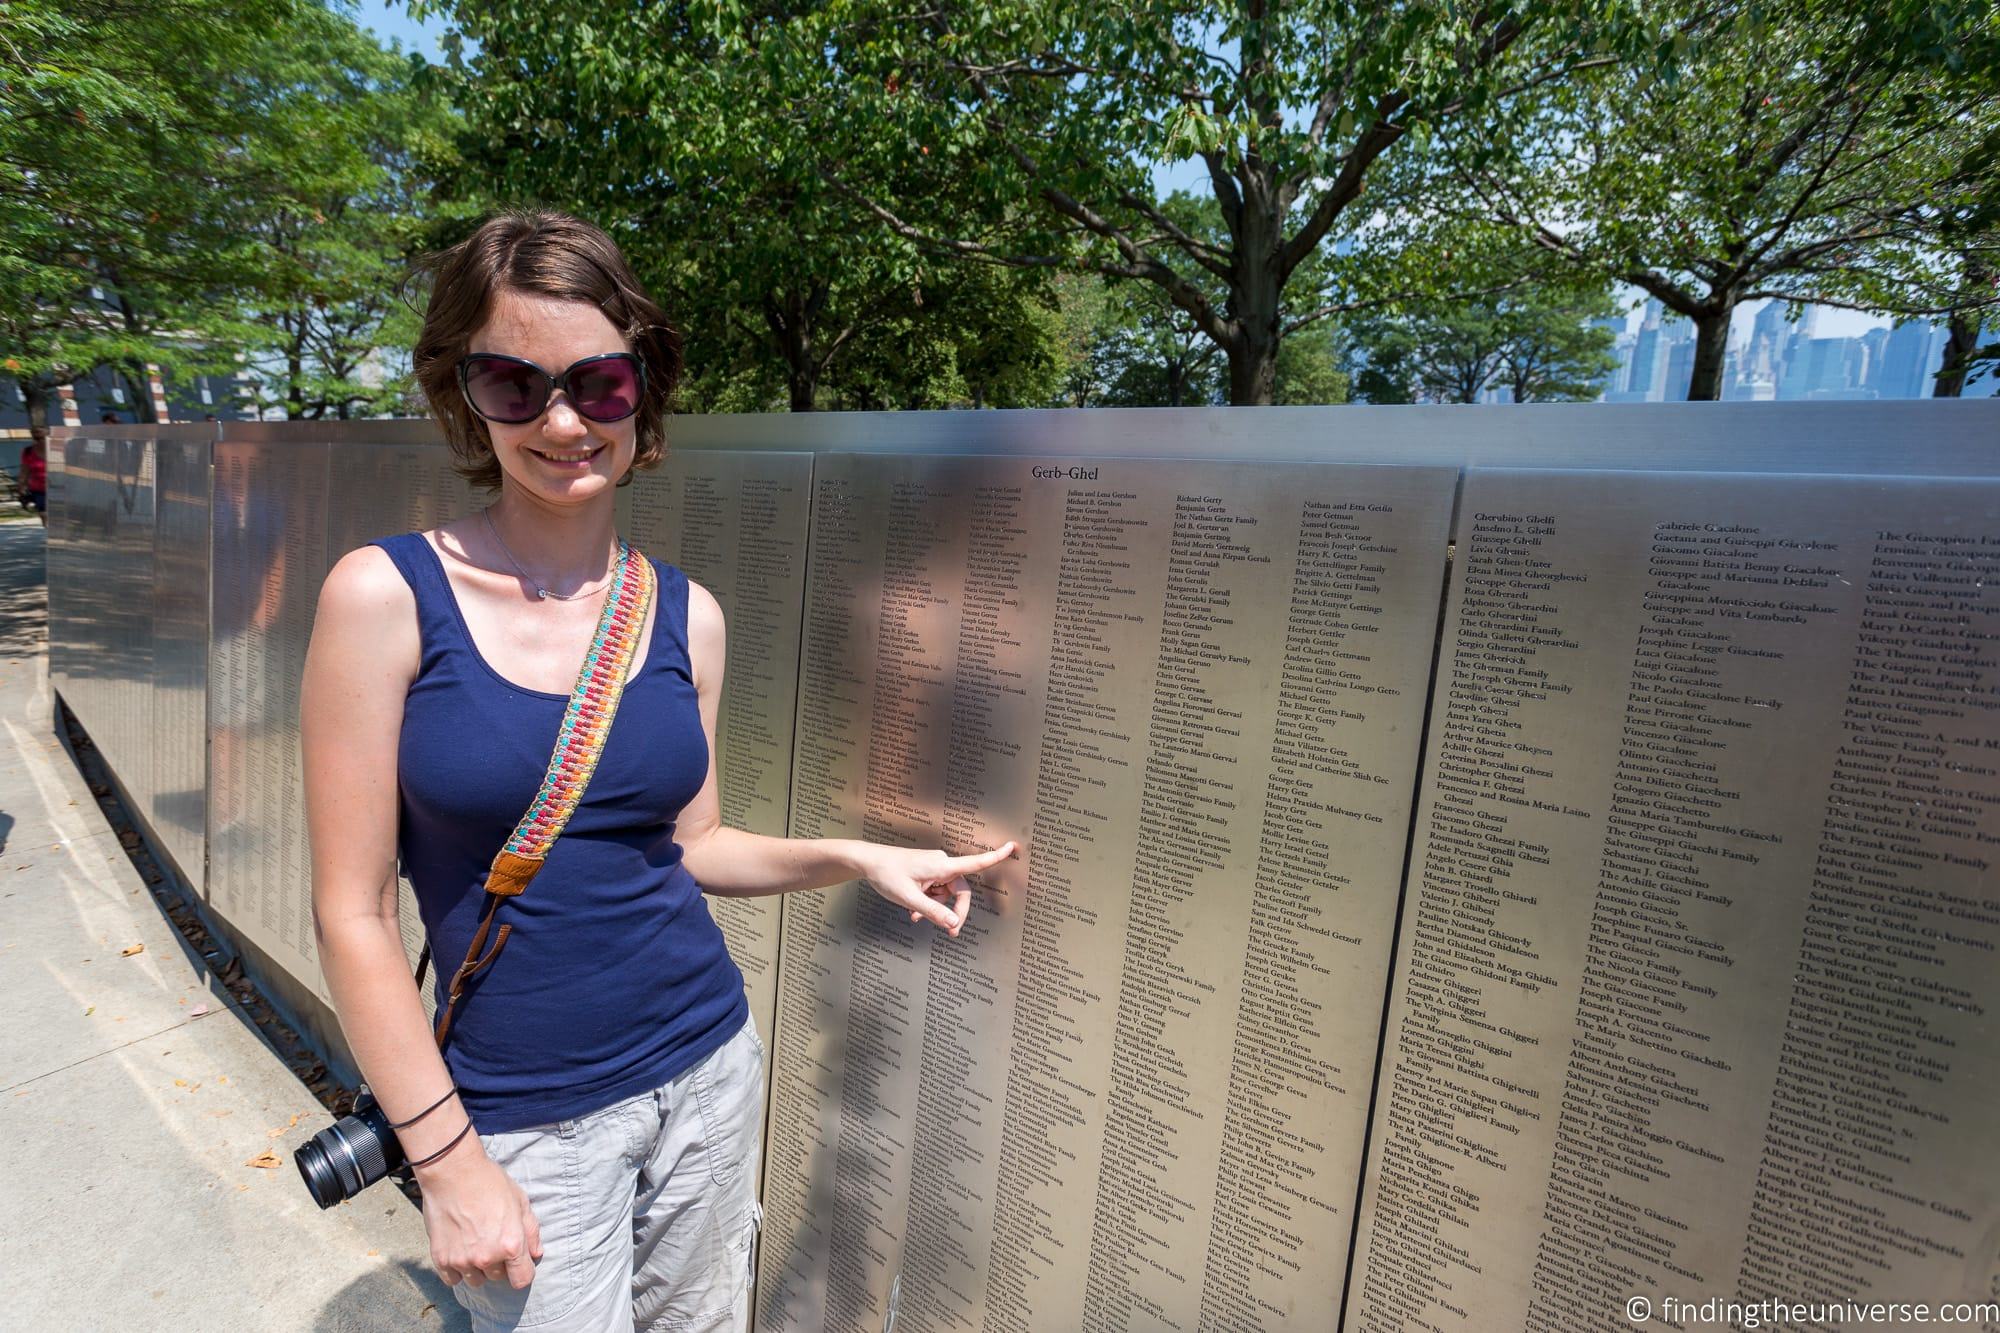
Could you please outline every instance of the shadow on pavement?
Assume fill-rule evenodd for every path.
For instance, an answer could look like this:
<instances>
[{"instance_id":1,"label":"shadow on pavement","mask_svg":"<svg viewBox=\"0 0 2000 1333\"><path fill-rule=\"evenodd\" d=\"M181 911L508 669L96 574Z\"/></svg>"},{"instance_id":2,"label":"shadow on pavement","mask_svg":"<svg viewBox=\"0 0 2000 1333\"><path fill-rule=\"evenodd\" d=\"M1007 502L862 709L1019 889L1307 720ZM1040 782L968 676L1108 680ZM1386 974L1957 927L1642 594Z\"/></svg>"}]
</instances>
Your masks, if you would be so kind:
<instances>
[{"instance_id":1,"label":"shadow on pavement","mask_svg":"<svg viewBox=\"0 0 2000 1333\"><path fill-rule=\"evenodd\" d=\"M408 1263L374 1271L343 1288L339 1295L323 1307L312 1326L319 1333L353 1333L403 1327L465 1331L473 1329L469 1313L430 1267ZM429 1303L414 1322L408 1320L409 1287L415 1286Z\"/></svg>"}]
</instances>

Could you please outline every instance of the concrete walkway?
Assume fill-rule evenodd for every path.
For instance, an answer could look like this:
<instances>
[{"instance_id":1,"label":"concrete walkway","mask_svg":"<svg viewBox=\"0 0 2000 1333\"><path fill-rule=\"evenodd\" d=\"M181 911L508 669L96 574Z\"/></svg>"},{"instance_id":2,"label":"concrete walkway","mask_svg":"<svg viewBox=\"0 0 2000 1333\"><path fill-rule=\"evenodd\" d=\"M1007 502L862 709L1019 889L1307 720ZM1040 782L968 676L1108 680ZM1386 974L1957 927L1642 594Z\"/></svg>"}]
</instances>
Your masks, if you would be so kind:
<instances>
[{"instance_id":1,"label":"concrete walkway","mask_svg":"<svg viewBox=\"0 0 2000 1333\"><path fill-rule=\"evenodd\" d=\"M0 1006L0 1274L0 1330L329 1330L470 1328L463 1311L431 1269L420 1213L388 1182L326 1213L314 1206L292 1163L292 1149L331 1118L166 916L52 729L53 702L46 673L43 529L38 523L0 522ZM277 1167L250 1164L269 1151Z\"/></svg>"}]
</instances>

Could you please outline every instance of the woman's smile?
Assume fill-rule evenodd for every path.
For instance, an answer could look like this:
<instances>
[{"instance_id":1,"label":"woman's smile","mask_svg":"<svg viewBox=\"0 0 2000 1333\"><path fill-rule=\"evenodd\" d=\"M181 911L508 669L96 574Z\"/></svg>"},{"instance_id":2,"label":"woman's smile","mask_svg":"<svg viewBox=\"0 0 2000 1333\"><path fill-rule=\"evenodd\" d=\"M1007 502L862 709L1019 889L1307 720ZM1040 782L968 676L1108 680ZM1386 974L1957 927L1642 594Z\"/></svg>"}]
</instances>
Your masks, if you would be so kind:
<instances>
[{"instance_id":1,"label":"woman's smile","mask_svg":"<svg viewBox=\"0 0 2000 1333\"><path fill-rule=\"evenodd\" d=\"M526 450L552 466L564 471L575 471L586 470L605 446L601 443L588 449L548 450L530 448Z\"/></svg>"}]
</instances>

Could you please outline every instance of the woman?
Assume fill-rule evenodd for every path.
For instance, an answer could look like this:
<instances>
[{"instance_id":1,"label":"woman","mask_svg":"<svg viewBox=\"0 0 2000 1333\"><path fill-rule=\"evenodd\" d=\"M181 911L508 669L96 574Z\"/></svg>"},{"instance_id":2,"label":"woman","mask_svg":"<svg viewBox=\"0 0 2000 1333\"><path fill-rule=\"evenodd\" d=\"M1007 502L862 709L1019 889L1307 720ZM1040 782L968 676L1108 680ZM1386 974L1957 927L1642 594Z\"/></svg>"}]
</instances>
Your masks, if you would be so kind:
<instances>
[{"instance_id":1,"label":"woman","mask_svg":"<svg viewBox=\"0 0 2000 1333\"><path fill-rule=\"evenodd\" d=\"M713 597L670 565L653 562L656 587L594 775L533 883L495 909L513 939L468 985L450 1020L442 1058L406 961L396 922L396 857L412 880L442 983L474 937L488 867L537 794L577 674L620 566L613 489L664 456L663 418L679 365L678 339L602 231L560 214L500 215L432 263L433 290L414 359L416 374L468 480L498 492L490 507L466 519L370 544L343 557L324 581L301 700L316 939L333 1002L358 1064L417 1170L433 1262L481 1329L743 1329L747 1324L762 1053L730 958L700 894L766 895L864 879L880 894L956 937L970 907L966 877L1012 854L1012 842L976 857L850 841L767 838L720 826L713 742L724 667L724 619Z\"/></svg>"}]
</instances>

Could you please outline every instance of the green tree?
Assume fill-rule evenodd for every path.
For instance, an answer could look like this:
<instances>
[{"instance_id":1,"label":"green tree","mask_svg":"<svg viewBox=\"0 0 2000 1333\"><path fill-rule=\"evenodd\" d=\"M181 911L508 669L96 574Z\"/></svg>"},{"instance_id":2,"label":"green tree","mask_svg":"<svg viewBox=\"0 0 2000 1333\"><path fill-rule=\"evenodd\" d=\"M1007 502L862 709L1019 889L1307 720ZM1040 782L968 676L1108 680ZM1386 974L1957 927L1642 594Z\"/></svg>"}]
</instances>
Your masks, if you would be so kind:
<instances>
[{"instance_id":1,"label":"green tree","mask_svg":"<svg viewBox=\"0 0 2000 1333\"><path fill-rule=\"evenodd\" d=\"M1059 365L1059 394L1052 406L1086 407L1097 405L1106 383L1103 335L1114 318L1115 307L1106 281L1095 274L1057 271L1052 276L1051 289L1056 305L1056 353Z\"/></svg>"},{"instance_id":2,"label":"green tree","mask_svg":"<svg viewBox=\"0 0 2000 1333\"><path fill-rule=\"evenodd\" d=\"M1995 340L1982 342L1983 325L2000 304L2000 266L1982 250L1959 256L1962 278L1961 296L1947 319L1947 343L1934 382L1934 397L1960 397L1966 387L1985 377L2000 374L2000 329L1994 329Z\"/></svg>"},{"instance_id":3,"label":"green tree","mask_svg":"<svg viewBox=\"0 0 2000 1333\"><path fill-rule=\"evenodd\" d=\"M116 368L145 420L153 412L145 367L157 364L167 376L234 371L240 351L277 358L282 401L293 416L376 403L378 392L357 382L359 367L380 339L411 219L423 211L405 160L421 116L409 93L406 62L383 51L348 18L309 0L174 0L142 5L123 0L23 0L8 5L0 65L0 322L8 355L30 396L101 364Z\"/></svg>"},{"instance_id":4,"label":"green tree","mask_svg":"<svg viewBox=\"0 0 2000 1333\"><path fill-rule=\"evenodd\" d=\"M1408 313L1374 312L1345 323L1353 381L1358 395L1374 403L1403 403L1421 401L1475 403L1501 372L1506 333L1496 311L1484 305L1462 304L1451 306L1426 306Z\"/></svg>"},{"instance_id":5,"label":"green tree","mask_svg":"<svg viewBox=\"0 0 2000 1333\"><path fill-rule=\"evenodd\" d=\"M1609 292L1554 284L1535 284L1501 298L1497 305L1501 337L1498 368L1493 381L1507 389L1514 404L1542 401L1592 401L1599 397L1609 374L1619 366L1613 350L1617 336L1604 322L1620 312Z\"/></svg>"},{"instance_id":6,"label":"green tree","mask_svg":"<svg viewBox=\"0 0 2000 1333\"><path fill-rule=\"evenodd\" d=\"M1223 383L1220 350L1204 335L1187 312L1173 303L1158 285L1120 279L1110 285L1111 304L1099 333L1098 366L1104 387L1099 400L1105 406L1200 406L1222 402Z\"/></svg>"},{"instance_id":7,"label":"green tree","mask_svg":"<svg viewBox=\"0 0 2000 1333\"><path fill-rule=\"evenodd\" d=\"M1285 339L1279 350L1274 383L1274 400L1278 405L1301 406L1341 404L1348 401L1350 392L1350 373L1340 365L1340 350L1337 331L1331 323L1321 322Z\"/></svg>"},{"instance_id":8,"label":"green tree","mask_svg":"<svg viewBox=\"0 0 2000 1333\"><path fill-rule=\"evenodd\" d=\"M325 12L278 34L264 48L265 63L253 76L273 90L269 104L285 113L271 116L265 132L248 146L270 187L250 226L248 348L259 379L255 407L279 407L289 419L345 418L395 409L406 395L405 360L417 332L415 313L398 299L402 278L442 221L464 222L467 206L437 210L431 201L429 174L450 158L453 123L450 110L425 78L421 61L386 49L343 16Z\"/></svg>"},{"instance_id":9,"label":"green tree","mask_svg":"<svg viewBox=\"0 0 2000 1333\"><path fill-rule=\"evenodd\" d=\"M1981 345L1982 326L1991 326L2000 312L2000 122L1968 148L1952 186L1935 209L1937 242L1956 265L1957 287L1947 306L1948 342L1934 382L1934 396L1958 397L1969 383L2000 373L2000 328L1993 328L1994 340ZM1981 74L2000 81L2000 56L1987 47L1990 60Z\"/></svg>"},{"instance_id":10,"label":"green tree","mask_svg":"<svg viewBox=\"0 0 2000 1333\"><path fill-rule=\"evenodd\" d=\"M740 68L773 72L798 151L816 155L820 174L900 236L944 254L1025 267L1075 267L1155 285L1227 359L1230 402L1272 402L1281 340L1307 304L1292 294L1301 272L1357 203L1380 158L1459 119L1479 119L1523 88L1558 79L1615 40L1617 5L1528 0L1496 6L1322 0L1284 7L1248 0L1220 9L1189 4L1077 5L1051 0L910 10L883 0L831 0L793 17L715 0L705 7ZM1155 163L1194 159L1204 164L1221 234L1214 240L1181 226L1150 183ZM1366 295L1366 272L1384 267L1385 253L1362 251L1362 270L1333 309Z\"/></svg>"},{"instance_id":11,"label":"green tree","mask_svg":"<svg viewBox=\"0 0 2000 1333\"><path fill-rule=\"evenodd\" d=\"M790 408L812 411L822 382L861 339L910 317L903 296L920 278L913 248L862 222L788 135L774 131L789 111L763 70L720 62L715 40L693 24L685 2L629 7L603 17L521 0L418 0L416 13L445 16L454 24L450 65L454 99L466 116L456 188L471 195L563 208L598 222L619 237L642 280L665 300L690 337L691 401L755 401L768 374L751 368L746 353L761 349L781 365ZM477 39L477 54L464 56L463 39Z\"/></svg>"},{"instance_id":12,"label":"green tree","mask_svg":"<svg viewBox=\"0 0 2000 1333\"><path fill-rule=\"evenodd\" d=\"M1227 401L1226 361L1219 347L1159 284L1079 273L1072 280L1095 282L1102 293L1085 363L1090 392L1068 396L1077 405L1136 406L1210 406ZM1284 404L1345 402L1346 378L1337 366L1332 332L1322 310L1330 280L1327 264L1315 257L1294 279L1280 312L1281 344L1274 376L1273 401ZM1215 239L1224 234L1214 200L1177 191L1162 202L1162 210L1187 234ZM1209 276L1190 266L1190 281L1211 284ZM1297 301L1305 301L1309 309L1293 310ZM1217 284L1216 300L1227 299Z\"/></svg>"},{"instance_id":13,"label":"green tree","mask_svg":"<svg viewBox=\"0 0 2000 1333\"><path fill-rule=\"evenodd\" d=\"M155 362L170 374L222 368L238 324L218 293L232 290L244 247L236 220L263 184L240 151L266 112L242 87L264 34L290 23L308 6L288 0L14 0L6 6L0 53L0 330L31 398L41 398L49 386L105 363L118 368L143 416L152 412L143 367Z\"/></svg>"},{"instance_id":14,"label":"green tree","mask_svg":"<svg viewBox=\"0 0 2000 1333\"><path fill-rule=\"evenodd\" d=\"M828 376L826 385L837 407L864 410L1042 406L1060 394L1066 367L1059 296L1034 275L1024 276L982 266L947 266L926 270L923 279L904 290Z\"/></svg>"},{"instance_id":15,"label":"green tree","mask_svg":"<svg viewBox=\"0 0 2000 1333\"><path fill-rule=\"evenodd\" d=\"M1611 351L1616 335L1599 322L1617 311L1608 293L1550 284L1523 285L1497 298L1446 305L1425 305L1398 312L1375 312L1345 321L1343 357L1356 397L1375 403L1476 402L1491 389L1506 388L1514 402L1593 400L1599 396L1605 376L1617 365Z\"/></svg>"},{"instance_id":16,"label":"green tree","mask_svg":"<svg viewBox=\"0 0 2000 1333\"><path fill-rule=\"evenodd\" d=\"M1951 307L1953 275L1936 241L1936 222L1967 183L1957 166L2000 111L2000 82L1961 77L1945 53L1990 49L1996 39L1987 5L1977 0L1941 0L1860 7L1815 0L1676 1L1652 7L1667 74L1625 62L1543 90L1499 116L1455 122L1434 160L1465 188L1473 218L1498 220L1597 282L1629 282L1696 326L1690 399L1719 397L1731 316L1741 302L1764 298L1908 313L1940 313ZM1467 209L1446 209L1435 216L1434 233L1445 236L1469 220Z\"/></svg>"}]
</instances>

